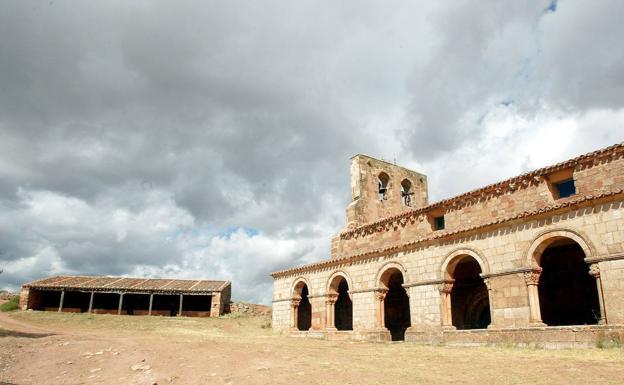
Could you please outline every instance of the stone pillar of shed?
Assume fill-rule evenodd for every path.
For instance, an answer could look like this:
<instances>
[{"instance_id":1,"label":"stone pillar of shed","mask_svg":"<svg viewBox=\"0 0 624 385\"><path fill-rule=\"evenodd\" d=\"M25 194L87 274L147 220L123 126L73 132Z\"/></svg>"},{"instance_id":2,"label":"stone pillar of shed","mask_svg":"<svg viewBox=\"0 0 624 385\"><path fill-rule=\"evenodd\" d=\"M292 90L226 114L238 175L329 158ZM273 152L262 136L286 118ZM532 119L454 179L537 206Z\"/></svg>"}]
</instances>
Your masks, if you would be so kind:
<instances>
[{"instance_id":1,"label":"stone pillar of shed","mask_svg":"<svg viewBox=\"0 0 624 385\"><path fill-rule=\"evenodd\" d=\"M22 310L27 310L28 308L29 303L30 289L27 287L23 287L20 293L19 302L19 308Z\"/></svg>"},{"instance_id":2,"label":"stone pillar of shed","mask_svg":"<svg viewBox=\"0 0 624 385\"><path fill-rule=\"evenodd\" d=\"M213 317L217 317L221 315L222 311L221 293L220 292L212 293L211 310L210 316Z\"/></svg>"}]
</instances>

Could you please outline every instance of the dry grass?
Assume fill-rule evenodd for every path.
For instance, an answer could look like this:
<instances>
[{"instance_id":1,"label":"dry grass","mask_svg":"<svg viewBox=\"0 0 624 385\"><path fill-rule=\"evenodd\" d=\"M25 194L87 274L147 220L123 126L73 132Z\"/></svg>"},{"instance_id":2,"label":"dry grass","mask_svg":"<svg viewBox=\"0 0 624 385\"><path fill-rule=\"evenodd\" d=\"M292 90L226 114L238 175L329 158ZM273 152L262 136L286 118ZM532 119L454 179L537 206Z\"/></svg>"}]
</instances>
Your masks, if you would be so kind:
<instances>
[{"instance_id":1,"label":"dry grass","mask_svg":"<svg viewBox=\"0 0 624 385\"><path fill-rule=\"evenodd\" d=\"M429 384L433 383L474 384L494 383L509 384L620 384L624 375L624 349L548 350L508 347L491 347L469 348L434 346L422 346L400 343L386 344L328 341L287 337L274 334L271 330L261 327L269 320L264 317L184 318L120 316L30 312L12 313L11 318L28 324L55 330L70 330L76 334L68 338L93 338L106 344L123 342L134 349L144 349L147 356L157 351L156 357L162 362L180 359L194 367L201 367L203 371L178 374L191 377L179 383L202 383L202 378L213 380L206 383L261 384L297 383L302 384ZM160 369L163 373L173 369L166 365ZM214 357L206 362L206 357Z\"/></svg>"}]
</instances>

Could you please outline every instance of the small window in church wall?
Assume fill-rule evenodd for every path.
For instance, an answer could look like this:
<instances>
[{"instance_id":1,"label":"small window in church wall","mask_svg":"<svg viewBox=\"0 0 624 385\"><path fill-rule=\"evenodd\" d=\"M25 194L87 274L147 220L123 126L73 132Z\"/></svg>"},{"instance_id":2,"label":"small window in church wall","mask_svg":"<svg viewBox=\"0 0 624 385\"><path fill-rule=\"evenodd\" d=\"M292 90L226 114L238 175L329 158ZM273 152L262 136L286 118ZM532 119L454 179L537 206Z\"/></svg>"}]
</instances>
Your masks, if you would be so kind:
<instances>
[{"instance_id":1,"label":"small window in church wall","mask_svg":"<svg viewBox=\"0 0 624 385\"><path fill-rule=\"evenodd\" d=\"M411 190L412 186L412 184L408 179L404 179L401 183L401 198L404 206L411 206L411 202L413 193Z\"/></svg>"},{"instance_id":2,"label":"small window in church wall","mask_svg":"<svg viewBox=\"0 0 624 385\"><path fill-rule=\"evenodd\" d=\"M574 179L568 179L557 183L555 183L555 185L558 193L558 197L561 198L565 198L576 194L576 189L574 181Z\"/></svg>"},{"instance_id":3,"label":"small window in church wall","mask_svg":"<svg viewBox=\"0 0 624 385\"><path fill-rule=\"evenodd\" d=\"M387 199L387 197L389 178L388 174L383 172L379 174L378 179L378 188L379 200L383 200Z\"/></svg>"},{"instance_id":4,"label":"small window in church wall","mask_svg":"<svg viewBox=\"0 0 624 385\"><path fill-rule=\"evenodd\" d=\"M445 220L444 216L439 216L434 218L434 230L443 230L445 227Z\"/></svg>"}]
</instances>

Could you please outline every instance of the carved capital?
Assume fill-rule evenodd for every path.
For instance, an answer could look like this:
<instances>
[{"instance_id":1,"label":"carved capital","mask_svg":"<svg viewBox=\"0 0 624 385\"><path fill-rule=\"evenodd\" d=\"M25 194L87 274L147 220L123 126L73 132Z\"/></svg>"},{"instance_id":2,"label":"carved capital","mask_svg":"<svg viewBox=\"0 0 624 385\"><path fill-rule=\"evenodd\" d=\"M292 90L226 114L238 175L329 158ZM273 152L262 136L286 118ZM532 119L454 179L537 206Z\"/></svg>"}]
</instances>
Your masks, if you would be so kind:
<instances>
[{"instance_id":1,"label":"carved capital","mask_svg":"<svg viewBox=\"0 0 624 385\"><path fill-rule=\"evenodd\" d=\"M440 293L450 294L452 291L454 280L445 280L444 283L443 283L438 286L438 291L439 289Z\"/></svg>"},{"instance_id":2,"label":"carved capital","mask_svg":"<svg viewBox=\"0 0 624 385\"><path fill-rule=\"evenodd\" d=\"M336 302L338 298L338 294L330 293L332 294L328 294L327 297L326 303L330 305L334 305Z\"/></svg>"},{"instance_id":3,"label":"carved capital","mask_svg":"<svg viewBox=\"0 0 624 385\"><path fill-rule=\"evenodd\" d=\"M300 296L299 298L292 298L291 301L291 306L296 308L297 307L298 307L301 301L301 300Z\"/></svg>"},{"instance_id":4,"label":"carved capital","mask_svg":"<svg viewBox=\"0 0 624 385\"><path fill-rule=\"evenodd\" d=\"M388 289L387 289L380 288L375 290L375 295L377 300L380 301L384 301L385 298L388 292Z\"/></svg>"},{"instance_id":5,"label":"carved capital","mask_svg":"<svg viewBox=\"0 0 624 385\"><path fill-rule=\"evenodd\" d=\"M539 268L534 268L533 270L526 272L524 272L524 277L526 285L538 285L540 276L543 269Z\"/></svg>"},{"instance_id":6,"label":"carved capital","mask_svg":"<svg viewBox=\"0 0 624 385\"><path fill-rule=\"evenodd\" d=\"M589 265L589 274L595 278L597 279L600 278L600 269L598 264L596 263Z\"/></svg>"},{"instance_id":7,"label":"carved capital","mask_svg":"<svg viewBox=\"0 0 624 385\"><path fill-rule=\"evenodd\" d=\"M489 278L483 278L483 281L487 289L487 290L491 290L491 282Z\"/></svg>"}]
</instances>

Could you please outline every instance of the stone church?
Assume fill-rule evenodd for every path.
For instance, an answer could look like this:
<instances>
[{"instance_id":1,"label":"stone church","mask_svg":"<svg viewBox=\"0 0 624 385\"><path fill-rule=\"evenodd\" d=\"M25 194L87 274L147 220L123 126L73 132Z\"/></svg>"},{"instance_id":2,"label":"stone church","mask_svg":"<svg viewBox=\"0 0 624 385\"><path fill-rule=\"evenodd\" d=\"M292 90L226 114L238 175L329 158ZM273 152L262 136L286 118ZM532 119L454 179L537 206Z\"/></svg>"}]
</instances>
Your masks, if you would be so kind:
<instances>
[{"instance_id":1,"label":"stone church","mask_svg":"<svg viewBox=\"0 0 624 385\"><path fill-rule=\"evenodd\" d=\"M427 177L420 173L364 155L353 156L350 167L352 200L346 210L346 226L332 241L331 259L274 273L272 328L291 334L335 339L402 340L427 343L438 342L468 344L507 342L572 346L595 343L604 338L623 338L624 331L624 144L618 144L554 165L536 170L435 203L428 203Z\"/></svg>"}]
</instances>

